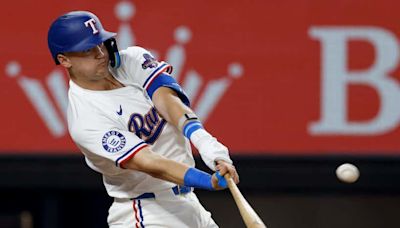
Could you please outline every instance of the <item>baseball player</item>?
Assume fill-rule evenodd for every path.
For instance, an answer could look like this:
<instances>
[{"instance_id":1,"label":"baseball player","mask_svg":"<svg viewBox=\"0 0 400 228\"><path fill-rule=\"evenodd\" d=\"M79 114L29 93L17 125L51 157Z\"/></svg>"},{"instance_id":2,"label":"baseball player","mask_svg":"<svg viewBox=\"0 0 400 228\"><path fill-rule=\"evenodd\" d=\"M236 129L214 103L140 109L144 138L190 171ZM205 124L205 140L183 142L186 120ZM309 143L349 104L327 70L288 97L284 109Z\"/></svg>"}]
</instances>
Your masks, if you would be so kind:
<instances>
[{"instance_id":1,"label":"baseball player","mask_svg":"<svg viewBox=\"0 0 400 228\"><path fill-rule=\"evenodd\" d=\"M190 102L178 83L170 75L172 68L168 63L157 61L146 49L136 46L119 51L115 39L116 33L106 31L99 20L94 14L84 11L73 11L59 17L51 24L48 34L48 43L51 54L56 64L63 66L68 72L70 79L68 117L68 126L71 137L82 152L89 167L103 175L103 181L108 194L115 199L109 210L108 223L110 227L217 227L210 214L202 206L193 192L193 188L216 190L226 188L226 183L223 177L227 172L232 176L235 182L239 183L239 178L226 147L219 142L204 129L200 121L190 108ZM194 168L194 160L192 155L190 141L198 150L203 160L211 170L217 171L212 175Z\"/></svg>"}]
</instances>

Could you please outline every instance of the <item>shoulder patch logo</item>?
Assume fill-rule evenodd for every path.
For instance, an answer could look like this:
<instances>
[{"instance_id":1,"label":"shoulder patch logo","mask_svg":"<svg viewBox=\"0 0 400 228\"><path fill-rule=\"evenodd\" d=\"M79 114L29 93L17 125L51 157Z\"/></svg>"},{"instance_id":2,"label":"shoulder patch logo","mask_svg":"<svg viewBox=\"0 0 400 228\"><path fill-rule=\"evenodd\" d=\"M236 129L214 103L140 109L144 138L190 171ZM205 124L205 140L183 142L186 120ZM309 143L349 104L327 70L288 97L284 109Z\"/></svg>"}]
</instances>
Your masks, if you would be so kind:
<instances>
[{"instance_id":1,"label":"shoulder patch logo","mask_svg":"<svg viewBox=\"0 0 400 228\"><path fill-rule=\"evenodd\" d=\"M155 58L153 58L150 54L144 53L146 54L143 54L144 59L145 57L145 61L142 65L143 70L144 69L157 67L158 65L158 63Z\"/></svg>"},{"instance_id":2,"label":"shoulder patch logo","mask_svg":"<svg viewBox=\"0 0 400 228\"><path fill-rule=\"evenodd\" d=\"M126 143L126 139L124 136L124 135L117 131L109 131L103 136L102 141L103 148L108 152L113 153L117 152L121 150L125 147Z\"/></svg>"}]
</instances>

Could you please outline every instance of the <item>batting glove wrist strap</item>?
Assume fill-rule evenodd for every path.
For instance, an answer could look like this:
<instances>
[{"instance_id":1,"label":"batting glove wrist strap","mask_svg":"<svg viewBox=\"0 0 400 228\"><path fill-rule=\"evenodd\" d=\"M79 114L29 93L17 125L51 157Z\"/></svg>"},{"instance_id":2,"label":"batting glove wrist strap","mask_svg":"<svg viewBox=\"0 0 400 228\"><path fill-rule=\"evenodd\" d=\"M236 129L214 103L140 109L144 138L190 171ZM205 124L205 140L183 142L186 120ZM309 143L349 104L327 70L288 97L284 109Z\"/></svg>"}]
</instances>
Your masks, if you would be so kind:
<instances>
[{"instance_id":1,"label":"batting glove wrist strap","mask_svg":"<svg viewBox=\"0 0 400 228\"><path fill-rule=\"evenodd\" d=\"M184 178L184 184L185 186L199 188L209 190L214 190L213 186L212 185L212 177L211 175L207 173L202 171L195 168L189 168L186 172Z\"/></svg>"}]
</instances>

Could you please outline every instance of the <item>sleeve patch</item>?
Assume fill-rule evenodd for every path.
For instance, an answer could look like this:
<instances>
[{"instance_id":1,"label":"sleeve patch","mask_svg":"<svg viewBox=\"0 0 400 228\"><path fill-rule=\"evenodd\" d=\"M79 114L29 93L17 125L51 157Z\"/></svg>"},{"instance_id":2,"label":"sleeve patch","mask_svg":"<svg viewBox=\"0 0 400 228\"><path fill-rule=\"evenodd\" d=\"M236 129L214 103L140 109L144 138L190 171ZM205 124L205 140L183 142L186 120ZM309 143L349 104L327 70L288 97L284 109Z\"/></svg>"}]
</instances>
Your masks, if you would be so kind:
<instances>
[{"instance_id":1,"label":"sleeve patch","mask_svg":"<svg viewBox=\"0 0 400 228\"><path fill-rule=\"evenodd\" d=\"M143 64L142 65L142 69L153 68L157 67L158 65L158 63L156 59L149 54L148 53L144 53L146 54L143 54L143 56L145 60Z\"/></svg>"},{"instance_id":2,"label":"sleeve patch","mask_svg":"<svg viewBox=\"0 0 400 228\"><path fill-rule=\"evenodd\" d=\"M106 133L105 134L102 139L102 145L105 150L110 153L115 153L121 150L125 147L126 143L126 139L124 135L121 133L117 131L110 131Z\"/></svg>"}]
</instances>

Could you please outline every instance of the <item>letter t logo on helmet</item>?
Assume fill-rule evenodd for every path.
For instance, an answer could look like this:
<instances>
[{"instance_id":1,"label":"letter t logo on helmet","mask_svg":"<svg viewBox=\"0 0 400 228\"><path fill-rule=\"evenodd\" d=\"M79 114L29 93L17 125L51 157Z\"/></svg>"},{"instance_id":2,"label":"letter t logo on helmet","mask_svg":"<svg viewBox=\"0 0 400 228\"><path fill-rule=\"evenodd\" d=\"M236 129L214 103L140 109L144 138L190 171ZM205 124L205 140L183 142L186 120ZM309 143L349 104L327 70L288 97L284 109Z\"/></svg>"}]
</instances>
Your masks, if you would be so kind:
<instances>
[{"instance_id":1,"label":"letter t logo on helmet","mask_svg":"<svg viewBox=\"0 0 400 228\"><path fill-rule=\"evenodd\" d=\"M92 29L93 31L93 34L97 34L99 32L96 27L95 25L96 21L92 18L91 19L84 22L85 26L88 27L89 27L89 24Z\"/></svg>"}]
</instances>

